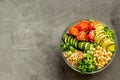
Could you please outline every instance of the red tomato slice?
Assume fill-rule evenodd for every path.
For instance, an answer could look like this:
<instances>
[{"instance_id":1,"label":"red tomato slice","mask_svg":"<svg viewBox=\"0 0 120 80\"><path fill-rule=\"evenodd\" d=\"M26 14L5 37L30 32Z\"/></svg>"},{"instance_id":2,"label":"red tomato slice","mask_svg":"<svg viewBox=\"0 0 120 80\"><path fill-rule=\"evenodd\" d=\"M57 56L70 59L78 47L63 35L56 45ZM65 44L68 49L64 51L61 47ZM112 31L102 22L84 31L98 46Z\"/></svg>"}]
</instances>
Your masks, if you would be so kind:
<instances>
[{"instance_id":1,"label":"red tomato slice","mask_svg":"<svg viewBox=\"0 0 120 80\"><path fill-rule=\"evenodd\" d=\"M90 25L89 30L93 30L95 27L99 22L97 21L93 22L90 22Z\"/></svg>"},{"instance_id":2,"label":"red tomato slice","mask_svg":"<svg viewBox=\"0 0 120 80\"><path fill-rule=\"evenodd\" d=\"M93 30L94 26L94 23L92 22L90 22L89 30L91 30L89 31Z\"/></svg>"},{"instance_id":3,"label":"red tomato slice","mask_svg":"<svg viewBox=\"0 0 120 80\"><path fill-rule=\"evenodd\" d=\"M90 39L90 42L94 42L94 40L92 39Z\"/></svg>"},{"instance_id":4,"label":"red tomato slice","mask_svg":"<svg viewBox=\"0 0 120 80\"><path fill-rule=\"evenodd\" d=\"M89 40L89 35L87 34L85 40L86 38L87 43Z\"/></svg>"},{"instance_id":5,"label":"red tomato slice","mask_svg":"<svg viewBox=\"0 0 120 80\"><path fill-rule=\"evenodd\" d=\"M79 32L78 29L73 26L69 28L69 34L72 35L77 36L78 32Z\"/></svg>"},{"instance_id":6,"label":"red tomato slice","mask_svg":"<svg viewBox=\"0 0 120 80\"><path fill-rule=\"evenodd\" d=\"M77 36L77 40L81 41L84 40L85 40L86 34L84 31L80 31Z\"/></svg>"},{"instance_id":7,"label":"red tomato slice","mask_svg":"<svg viewBox=\"0 0 120 80\"><path fill-rule=\"evenodd\" d=\"M89 38L92 43L94 40L95 33L94 32L96 31L92 30L89 32Z\"/></svg>"},{"instance_id":8,"label":"red tomato slice","mask_svg":"<svg viewBox=\"0 0 120 80\"><path fill-rule=\"evenodd\" d=\"M86 32L87 31L89 27L89 23L84 21L80 22L78 22L75 27L80 31L85 31Z\"/></svg>"}]
</instances>

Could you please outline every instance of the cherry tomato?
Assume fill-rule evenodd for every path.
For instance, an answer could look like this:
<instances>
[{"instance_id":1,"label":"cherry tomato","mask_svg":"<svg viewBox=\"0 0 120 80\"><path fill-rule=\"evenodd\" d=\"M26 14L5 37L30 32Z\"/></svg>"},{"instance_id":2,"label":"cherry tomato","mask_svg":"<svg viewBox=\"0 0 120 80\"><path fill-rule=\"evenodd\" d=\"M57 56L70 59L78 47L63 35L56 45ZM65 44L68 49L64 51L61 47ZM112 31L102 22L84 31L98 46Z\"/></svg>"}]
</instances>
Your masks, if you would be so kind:
<instances>
[{"instance_id":1,"label":"cherry tomato","mask_svg":"<svg viewBox=\"0 0 120 80\"><path fill-rule=\"evenodd\" d=\"M92 30L90 31L88 37L89 35L90 42L93 42L94 40L95 33L94 32L96 31Z\"/></svg>"},{"instance_id":2,"label":"cherry tomato","mask_svg":"<svg viewBox=\"0 0 120 80\"><path fill-rule=\"evenodd\" d=\"M89 27L89 23L84 21L81 21L76 24L76 28L80 31L85 31L86 32L87 31Z\"/></svg>"},{"instance_id":3,"label":"cherry tomato","mask_svg":"<svg viewBox=\"0 0 120 80\"><path fill-rule=\"evenodd\" d=\"M79 40L80 41L85 40L86 34L84 31L80 31L77 35L77 40Z\"/></svg>"},{"instance_id":4,"label":"cherry tomato","mask_svg":"<svg viewBox=\"0 0 120 80\"><path fill-rule=\"evenodd\" d=\"M89 39L89 35L87 34L85 39L88 43Z\"/></svg>"},{"instance_id":5,"label":"cherry tomato","mask_svg":"<svg viewBox=\"0 0 120 80\"><path fill-rule=\"evenodd\" d=\"M69 28L69 34L72 35L77 36L78 32L79 32L78 29L73 26Z\"/></svg>"},{"instance_id":6,"label":"cherry tomato","mask_svg":"<svg viewBox=\"0 0 120 80\"><path fill-rule=\"evenodd\" d=\"M94 42L94 40L92 39L90 39L90 42Z\"/></svg>"},{"instance_id":7,"label":"cherry tomato","mask_svg":"<svg viewBox=\"0 0 120 80\"><path fill-rule=\"evenodd\" d=\"M93 22L90 22L90 25L89 30L93 30L95 27L99 22L97 21Z\"/></svg>"},{"instance_id":8,"label":"cherry tomato","mask_svg":"<svg viewBox=\"0 0 120 80\"><path fill-rule=\"evenodd\" d=\"M90 22L89 30L91 30L89 31L93 30L94 26L94 23L92 22Z\"/></svg>"}]
</instances>

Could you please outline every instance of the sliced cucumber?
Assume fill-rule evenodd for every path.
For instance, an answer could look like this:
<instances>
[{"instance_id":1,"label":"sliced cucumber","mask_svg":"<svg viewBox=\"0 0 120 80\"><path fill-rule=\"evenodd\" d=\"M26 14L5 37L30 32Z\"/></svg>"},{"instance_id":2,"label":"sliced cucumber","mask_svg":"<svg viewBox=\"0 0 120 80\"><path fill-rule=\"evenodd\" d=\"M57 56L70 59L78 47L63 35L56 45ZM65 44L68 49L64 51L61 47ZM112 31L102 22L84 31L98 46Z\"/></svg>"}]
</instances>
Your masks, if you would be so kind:
<instances>
[{"instance_id":1,"label":"sliced cucumber","mask_svg":"<svg viewBox=\"0 0 120 80\"><path fill-rule=\"evenodd\" d=\"M86 51L89 44L89 42L86 42L85 47L85 49Z\"/></svg>"},{"instance_id":2,"label":"sliced cucumber","mask_svg":"<svg viewBox=\"0 0 120 80\"><path fill-rule=\"evenodd\" d=\"M92 50L94 46L92 45L94 44L90 44L90 46L89 50Z\"/></svg>"},{"instance_id":3,"label":"sliced cucumber","mask_svg":"<svg viewBox=\"0 0 120 80\"><path fill-rule=\"evenodd\" d=\"M78 46L78 41L76 39L75 44L75 48L79 47Z\"/></svg>"},{"instance_id":4,"label":"sliced cucumber","mask_svg":"<svg viewBox=\"0 0 120 80\"><path fill-rule=\"evenodd\" d=\"M66 35L64 39L64 42L67 43L68 43L68 37L70 36Z\"/></svg>"},{"instance_id":5,"label":"sliced cucumber","mask_svg":"<svg viewBox=\"0 0 120 80\"><path fill-rule=\"evenodd\" d=\"M90 42L87 46L86 50L90 50L90 44L91 46Z\"/></svg>"},{"instance_id":6,"label":"sliced cucumber","mask_svg":"<svg viewBox=\"0 0 120 80\"><path fill-rule=\"evenodd\" d=\"M84 42L82 48L84 50L85 50L85 46L87 43L88 42Z\"/></svg>"},{"instance_id":7,"label":"sliced cucumber","mask_svg":"<svg viewBox=\"0 0 120 80\"><path fill-rule=\"evenodd\" d=\"M73 47L74 43L73 45L74 41L74 37L72 37L71 40L71 44Z\"/></svg>"},{"instance_id":8,"label":"sliced cucumber","mask_svg":"<svg viewBox=\"0 0 120 80\"><path fill-rule=\"evenodd\" d=\"M75 46L76 38L74 38L73 41L73 46Z\"/></svg>"},{"instance_id":9,"label":"sliced cucumber","mask_svg":"<svg viewBox=\"0 0 120 80\"><path fill-rule=\"evenodd\" d=\"M81 44L81 48L83 51L84 42L82 42Z\"/></svg>"},{"instance_id":10,"label":"sliced cucumber","mask_svg":"<svg viewBox=\"0 0 120 80\"><path fill-rule=\"evenodd\" d=\"M83 42L78 42L78 48L81 49L81 43Z\"/></svg>"},{"instance_id":11,"label":"sliced cucumber","mask_svg":"<svg viewBox=\"0 0 120 80\"><path fill-rule=\"evenodd\" d=\"M70 45L70 41L72 37L72 36L69 36L67 40L67 41Z\"/></svg>"},{"instance_id":12,"label":"sliced cucumber","mask_svg":"<svg viewBox=\"0 0 120 80\"><path fill-rule=\"evenodd\" d=\"M67 34L68 33L64 34L62 38L64 42L65 37L69 35Z\"/></svg>"}]
</instances>

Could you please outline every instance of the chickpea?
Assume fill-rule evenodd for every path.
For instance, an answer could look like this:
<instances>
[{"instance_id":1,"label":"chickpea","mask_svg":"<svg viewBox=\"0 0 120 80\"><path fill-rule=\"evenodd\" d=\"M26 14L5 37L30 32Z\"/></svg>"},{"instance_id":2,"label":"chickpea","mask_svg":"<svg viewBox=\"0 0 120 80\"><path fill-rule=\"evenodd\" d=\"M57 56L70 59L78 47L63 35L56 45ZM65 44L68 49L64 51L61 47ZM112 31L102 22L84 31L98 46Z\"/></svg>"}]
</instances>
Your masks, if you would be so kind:
<instances>
[{"instance_id":1,"label":"chickpea","mask_svg":"<svg viewBox=\"0 0 120 80\"><path fill-rule=\"evenodd\" d=\"M91 54L93 55L94 54L92 50Z\"/></svg>"},{"instance_id":2,"label":"chickpea","mask_svg":"<svg viewBox=\"0 0 120 80\"><path fill-rule=\"evenodd\" d=\"M100 46L100 50L103 50L102 46L101 48Z\"/></svg>"},{"instance_id":3,"label":"chickpea","mask_svg":"<svg viewBox=\"0 0 120 80\"><path fill-rule=\"evenodd\" d=\"M92 47L92 51L95 51L97 49L93 48Z\"/></svg>"},{"instance_id":4,"label":"chickpea","mask_svg":"<svg viewBox=\"0 0 120 80\"><path fill-rule=\"evenodd\" d=\"M105 64L108 64L108 61L106 59Z\"/></svg>"},{"instance_id":5,"label":"chickpea","mask_svg":"<svg viewBox=\"0 0 120 80\"><path fill-rule=\"evenodd\" d=\"M97 48L99 51L100 47L100 46L98 46Z\"/></svg>"},{"instance_id":6,"label":"chickpea","mask_svg":"<svg viewBox=\"0 0 120 80\"><path fill-rule=\"evenodd\" d=\"M101 57L99 61L101 62L104 62L104 59L102 58Z\"/></svg>"},{"instance_id":7,"label":"chickpea","mask_svg":"<svg viewBox=\"0 0 120 80\"><path fill-rule=\"evenodd\" d=\"M97 67L97 69L101 69L103 67Z\"/></svg>"},{"instance_id":8,"label":"chickpea","mask_svg":"<svg viewBox=\"0 0 120 80\"><path fill-rule=\"evenodd\" d=\"M109 62L111 59L111 57L106 58L108 59Z\"/></svg>"},{"instance_id":9,"label":"chickpea","mask_svg":"<svg viewBox=\"0 0 120 80\"><path fill-rule=\"evenodd\" d=\"M96 60L95 56L94 59L95 60Z\"/></svg>"},{"instance_id":10,"label":"chickpea","mask_svg":"<svg viewBox=\"0 0 120 80\"><path fill-rule=\"evenodd\" d=\"M109 57L108 53L103 54L106 56L104 57Z\"/></svg>"},{"instance_id":11,"label":"chickpea","mask_svg":"<svg viewBox=\"0 0 120 80\"><path fill-rule=\"evenodd\" d=\"M102 62L102 65L105 65L105 62Z\"/></svg>"},{"instance_id":12,"label":"chickpea","mask_svg":"<svg viewBox=\"0 0 120 80\"><path fill-rule=\"evenodd\" d=\"M104 67L104 65L99 66L102 67Z\"/></svg>"},{"instance_id":13,"label":"chickpea","mask_svg":"<svg viewBox=\"0 0 120 80\"><path fill-rule=\"evenodd\" d=\"M101 57L100 56L96 59L99 60L100 60Z\"/></svg>"},{"instance_id":14,"label":"chickpea","mask_svg":"<svg viewBox=\"0 0 120 80\"><path fill-rule=\"evenodd\" d=\"M103 64L99 63L98 62L98 66L101 66Z\"/></svg>"},{"instance_id":15,"label":"chickpea","mask_svg":"<svg viewBox=\"0 0 120 80\"><path fill-rule=\"evenodd\" d=\"M106 53L106 50L104 48L103 51L104 52Z\"/></svg>"},{"instance_id":16,"label":"chickpea","mask_svg":"<svg viewBox=\"0 0 120 80\"><path fill-rule=\"evenodd\" d=\"M100 52L100 50L96 50L96 54L99 54Z\"/></svg>"},{"instance_id":17,"label":"chickpea","mask_svg":"<svg viewBox=\"0 0 120 80\"><path fill-rule=\"evenodd\" d=\"M104 56L104 52L102 52L98 54L101 56Z\"/></svg>"},{"instance_id":18,"label":"chickpea","mask_svg":"<svg viewBox=\"0 0 120 80\"><path fill-rule=\"evenodd\" d=\"M111 58L112 54L111 51L110 53L109 51L108 54Z\"/></svg>"},{"instance_id":19,"label":"chickpea","mask_svg":"<svg viewBox=\"0 0 120 80\"><path fill-rule=\"evenodd\" d=\"M97 66L98 66L98 63L94 64Z\"/></svg>"},{"instance_id":20,"label":"chickpea","mask_svg":"<svg viewBox=\"0 0 120 80\"><path fill-rule=\"evenodd\" d=\"M99 57L99 55L97 54L95 54L94 57Z\"/></svg>"}]
</instances>

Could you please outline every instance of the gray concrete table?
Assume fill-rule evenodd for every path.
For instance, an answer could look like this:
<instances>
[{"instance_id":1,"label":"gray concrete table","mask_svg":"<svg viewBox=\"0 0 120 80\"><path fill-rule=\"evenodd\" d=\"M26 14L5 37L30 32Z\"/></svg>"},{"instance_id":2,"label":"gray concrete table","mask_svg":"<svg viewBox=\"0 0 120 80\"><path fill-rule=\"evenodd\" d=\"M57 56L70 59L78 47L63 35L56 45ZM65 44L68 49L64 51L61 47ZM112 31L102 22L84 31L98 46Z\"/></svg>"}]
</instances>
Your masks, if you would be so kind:
<instances>
[{"instance_id":1,"label":"gray concrete table","mask_svg":"<svg viewBox=\"0 0 120 80\"><path fill-rule=\"evenodd\" d=\"M119 47L120 33L120 1L118 0L0 0L0 80L119 80L120 78L120 54ZM116 54L117 52L116 56L110 66L103 71L99 73L91 75L82 75L74 71L70 68L67 66L62 57L60 51L60 41L62 33L67 26L74 21L84 18L90 18L97 19L105 23L115 30L116 35L118 40L118 44Z\"/></svg>"}]
</instances>

